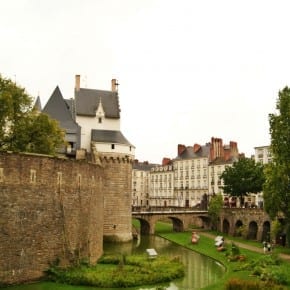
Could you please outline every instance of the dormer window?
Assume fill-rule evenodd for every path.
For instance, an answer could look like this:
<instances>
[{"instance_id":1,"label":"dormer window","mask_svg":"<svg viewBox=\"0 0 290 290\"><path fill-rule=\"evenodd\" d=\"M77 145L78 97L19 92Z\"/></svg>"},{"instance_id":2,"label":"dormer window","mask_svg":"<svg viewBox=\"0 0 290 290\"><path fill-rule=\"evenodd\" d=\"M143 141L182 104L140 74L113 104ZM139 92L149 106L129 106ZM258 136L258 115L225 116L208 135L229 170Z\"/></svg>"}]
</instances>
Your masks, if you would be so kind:
<instances>
[{"instance_id":1,"label":"dormer window","mask_svg":"<svg viewBox=\"0 0 290 290\"><path fill-rule=\"evenodd\" d=\"M102 123L102 117L99 117L98 119L98 123Z\"/></svg>"},{"instance_id":2,"label":"dormer window","mask_svg":"<svg viewBox=\"0 0 290 290\"><path fill-rule=\"evenodd\" d=\"M111 149L115 149L115 144L111 144Z\"/></svg>"}]
</instances>

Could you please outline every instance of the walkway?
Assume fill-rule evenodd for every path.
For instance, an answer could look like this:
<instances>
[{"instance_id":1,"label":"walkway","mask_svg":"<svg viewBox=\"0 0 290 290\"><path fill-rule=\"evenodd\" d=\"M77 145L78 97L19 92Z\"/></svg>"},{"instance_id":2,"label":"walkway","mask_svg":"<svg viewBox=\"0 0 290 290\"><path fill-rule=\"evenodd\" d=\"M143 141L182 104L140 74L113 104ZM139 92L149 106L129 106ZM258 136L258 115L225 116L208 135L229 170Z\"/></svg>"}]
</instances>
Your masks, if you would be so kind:
<instances>
[{"instance_id":1,"label":"walkway","mask_svg":"<svg viewBox=\"0 0 290 290\"><path fill-rule=\"evenodd\" d=\"M259 253L264 254L263 248L261 244L261 248L253 246L254 245L245 244L241 242L234 241L235 244L241 248L248 249L246 250L251 250L251 251ZM290 262L290 255L285 254L281 253L277 255L282 259L287 261ZM206 232L200 231L199 234L207 237L210 238L214 239L216 236L212 234ZM228 237L228 242L231 241Z\"/></svg>"}]
</instances>

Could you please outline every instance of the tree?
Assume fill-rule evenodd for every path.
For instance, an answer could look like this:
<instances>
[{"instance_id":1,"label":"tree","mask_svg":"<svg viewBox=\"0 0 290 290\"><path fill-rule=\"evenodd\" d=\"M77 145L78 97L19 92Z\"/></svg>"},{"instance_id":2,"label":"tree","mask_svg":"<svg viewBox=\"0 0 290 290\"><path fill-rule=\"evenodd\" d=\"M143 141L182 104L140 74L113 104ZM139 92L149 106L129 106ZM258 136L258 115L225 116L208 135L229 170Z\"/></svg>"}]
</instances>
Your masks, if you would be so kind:
<instances>
[{"instance_id":1,"label":"tree","mask_svg":"<svg viewBox=\"0 0 290 290\"><path fill-rule=\"evenodd\" d=\"M223 199L221 194L217 194L217 195L212 196L209 202L208 210L208 214L210 218L212 225L215 230L217 229L217 225L219 218L220 213L223 205Z\"/></svg>"},{"instance_id":2,"label":"tree","mask_svg":"<svg viewBox=\"0 0 290 290\"><path fill-rule=\"evenodd\" d=\"M286 87L281 91L279 93L276 105L277 113L275 114L269 114L269 118L271 141L270 149L272 154L272 162L267 165L265 171L266 181L263 189L263 193L265 205L265 209L273 219L278 215L282 214L285 220L285 227L284 231L286 232L288 246L290 246L290 152L289 148L290 144L290 89Z\"/></svg>"},{"instance_id":3,"label":"tree","mask_svg":"<svg viewBox=\"0 0 290 290\"><path fill-rule=\"evenodd\" d=\"M24 89L18 86L10 80L3 78L0 74L0 150L7 150L25 152L31 152L47 154L55 154L56 150L64 144L64 132L59 127L57 121L50 119L46 114L34 111L32 103L32 98L26 93Z\"/></svg>"},{"instance_id":4,"label":"tree","mask_svg":"<svg viewBox=\"0 0 290 290\"><path fill-rule=\"evenodd\" d=\"M264 180L265 182L264 171L263 173L264 168L261 163L257 163L252 159L247 158L243 157L238 160L239 161L234 162L232 167L227 167L221 175L220 178L223 179L224 184L223 188L224 192L233 196L240 197L242 201L245 195L246 196L250 193L257 193L262 191Z\"/></svg>"}]
</instances>

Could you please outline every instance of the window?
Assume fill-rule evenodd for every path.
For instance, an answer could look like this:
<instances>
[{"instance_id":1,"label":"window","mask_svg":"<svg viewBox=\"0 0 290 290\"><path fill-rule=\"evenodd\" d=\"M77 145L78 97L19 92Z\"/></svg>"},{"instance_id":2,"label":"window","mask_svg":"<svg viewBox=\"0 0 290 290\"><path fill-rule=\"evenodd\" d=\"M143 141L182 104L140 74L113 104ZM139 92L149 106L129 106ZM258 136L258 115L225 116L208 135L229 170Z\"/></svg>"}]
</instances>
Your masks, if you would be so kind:
<instances>
[{"instance_id":1,"label":"window","mask_svg":"<svg viewBox=\"0 0 290 290\"><path fill-rule=\"evenodd\" d=\"M79 191L81 188L81 174L78 174L77 177L77 184Z\"/></svg>"},{"instance_id":2,"label":"window","mask_svg":"<svg viewBox=\"0 0 290 290\"><path fill-rule=\"evenodd\" d=\"M0 182L3 182L4 180L4 175L3 170L4 172L3 168L0 168Z\"/></svg>"},{"instance_id":3,"label":"window","mask_svg":"<svg viewBox=\"0 0 290 290\"><path fill-rule=\"evenodd\" d=\"M30 172L30 183L36 183L36 170L31 169Z\"/></svg>"},{"instance_id":4,"label":"window","mask_svg":"<svg viewBox=\"0 0 290 290\"><path fill-rule=\"evenodd\" d=\"M111 149L115 149L115 144L111 144Z\"/></svg>"},{"instance_id":5,"label":"window","mask_svg":"<svg viewBox=\"0 0 290 290\"><path fill-rule=\"evenodd\" d=\"M99 117L98 119L98 123L102 123L102 117Z\"/></svg>"},{"instance_id":6,"label":"window","mask_svg":"<svg viewBox=\"0 0 290 290\"><path fill-rule=\"evenodd\" d=\"M61 185L62 181L62 172L57 172L57 185Z\"/></svg>"}]
</instances>

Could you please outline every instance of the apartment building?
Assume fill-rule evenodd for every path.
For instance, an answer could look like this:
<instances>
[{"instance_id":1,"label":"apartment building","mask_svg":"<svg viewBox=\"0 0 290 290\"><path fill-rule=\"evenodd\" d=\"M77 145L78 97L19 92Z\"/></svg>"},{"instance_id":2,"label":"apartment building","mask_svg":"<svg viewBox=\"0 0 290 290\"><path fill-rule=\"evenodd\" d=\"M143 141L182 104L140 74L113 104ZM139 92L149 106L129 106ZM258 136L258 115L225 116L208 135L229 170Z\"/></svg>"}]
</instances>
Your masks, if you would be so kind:
<instances>
[{"instance_id":1,"label":"apartment building","mask_svg":"<svg viewBox=\"0 0 290 290\"><path fill-rule=\"evenodd\" d=\"M178 156L173 160L174 174L174 194L178 201L177 205L181 207L192 207L199 206L202 204L208 193L208 168L210 148L210 142L202 146L198 144L194 144L193 146L187 146L180 144L178 146Z\"/></svg>"},{"instance_id":2,"label":"apartment building","mask_svg":"<svg viewBox=\"0 0 290 290\"><path fill-rule=\"evenodd\" d=\"M168 158L163 158L162 164L151 168L150 174L149 193L149 205L155 207L178 206L178 202L177 198L174 193L174 173L172 160Z\"/></svg>"},{"instance_id":3,"label":"apartment building","mask_svg":"<svg viewBox=\"0 0 290 290\"><path fill-rule=\"evenodd\" d=\"M132 168L132 206L135 207L148 207L149 205L149 184L150 172L151 168L158 166L155 164L151 164L147 161L141 162L135 159Z\"/></svg>"},{"instance_id":4,"label":"apartment building","mask_svg":"<svg viewBox=\"0 0 290 290\"><path fill-rule=\"evenodd\" d=\"M179 143L177 147L177 157L173 159L164 158L161 165L153 166L150 170L148 181L149 181L149 188L148 205L158 207L162 206L181 207L189 207L206 208L210 196L220 193L223 194L222 187L223 185L220 176L227 166L231 166L238 159L239 155L237 143L232 141L227 145L223 145L222 139L212 137L210 142L203 145L195 144L192 146L186 146Z\"/></svg>"},{"instance_id":5,"label":"apartment building","mask_svg":"<svg viewBox=\"0 0 290 290\"><path fill-rule=\"evenodd\" d=\"M255 157L255 162L259 162L263 164L266 164L272 161L272 155L270 150L270 146L259 146L254 148L255 150L255 154L254 159Z\"/></svg>"},{"instance_id":6,"label":"apartment building","mask_svg":"<svg viewBox=\"0 0 290 290\"><path fill-rule=\"evenodd\" d=\"M254 158L255 160L255 162L259 162L263 164L266 164L272 162L272 155L270 150L270 146L259 146L254 148L255 152ZM262 192L255 194L255 205L256 203L258 207L262 207L263 205L264 200L263 199L263 192Z\"/></svg>"}]
</instances>

